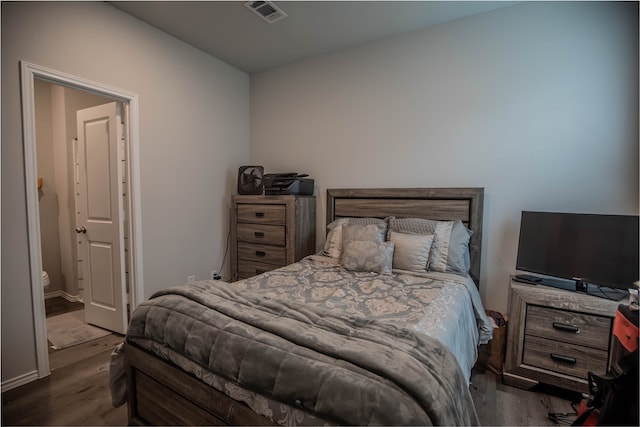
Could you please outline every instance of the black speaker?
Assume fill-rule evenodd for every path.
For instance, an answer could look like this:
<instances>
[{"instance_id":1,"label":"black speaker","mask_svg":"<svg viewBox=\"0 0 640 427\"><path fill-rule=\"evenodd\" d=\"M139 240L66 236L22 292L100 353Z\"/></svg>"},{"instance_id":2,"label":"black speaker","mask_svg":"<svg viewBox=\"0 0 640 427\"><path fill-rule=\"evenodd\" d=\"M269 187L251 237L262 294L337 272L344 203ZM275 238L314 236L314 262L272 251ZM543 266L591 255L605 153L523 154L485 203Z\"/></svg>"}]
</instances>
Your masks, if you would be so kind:
<instances>
[{"instance_id":1,"label":"black speaker","mask_svg":"<svg viewBox=\"0 0 640 427\"><path fill-rule=\"evenodd\" d=\"M241 166L239 169L238 176L237 191L239 195L259 195L263 194L264 186L264 168L261 166Z\"/></svg>"}]
</instances>

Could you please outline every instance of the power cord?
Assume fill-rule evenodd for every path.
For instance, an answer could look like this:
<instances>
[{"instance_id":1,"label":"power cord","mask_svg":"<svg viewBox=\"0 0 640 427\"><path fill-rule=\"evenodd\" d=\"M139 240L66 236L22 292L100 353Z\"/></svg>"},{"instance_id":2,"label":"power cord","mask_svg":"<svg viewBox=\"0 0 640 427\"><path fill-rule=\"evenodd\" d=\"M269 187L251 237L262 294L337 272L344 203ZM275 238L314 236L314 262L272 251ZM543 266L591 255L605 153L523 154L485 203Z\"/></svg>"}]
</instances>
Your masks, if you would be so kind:
<instances>
[{"instance_id":1,"label":"power cord","mask_svg":"<svg viewBox=\"0 0 640 427\"><path fill-rule=\"evenodd\" d=\"M596 286L597 290L602 294L605 299L614 300L620 300L617 297L626 295L626 291L609 288L606 288L606 290L601 286Z\"/></svg>"},{"instance_id":2,"label":"power cord","mask_svg":"<svg viewBox=\"0 0 640 427\"><path fill-rule=\"evenodd\" d=\"M548 418L557 425L571 425L575 421L576 413L552 413L548 413Z\"/></svg>"},{"instance_id":3,"label":"power cord","mask_svg":"<svg viewBox=\"0 0 640 427\"><path fill-rule=\"evenodd\" d=\"M568 412L560 413L548 412L548 418L557 425L572 425L576 418L578 414L578 410L577 405L579 404L571 401L571 406L574 412Z\"/></svg>"},{"instance_id":4,"label":"power cord","mask_svg":"<svg viewBox=\"0 0 640 427\"><path fill-rule=\"evenodd\" d=\"M225 248L221 264L218 269L218 274L214 275L213 279L216 280L221 280L228 281L228 279L223 277L221 274L226 260L227 254L229 247L230 236L231 226L231 216L229 219L229 224L227 236L226 241Z\"/></svg>"}]
</instances>

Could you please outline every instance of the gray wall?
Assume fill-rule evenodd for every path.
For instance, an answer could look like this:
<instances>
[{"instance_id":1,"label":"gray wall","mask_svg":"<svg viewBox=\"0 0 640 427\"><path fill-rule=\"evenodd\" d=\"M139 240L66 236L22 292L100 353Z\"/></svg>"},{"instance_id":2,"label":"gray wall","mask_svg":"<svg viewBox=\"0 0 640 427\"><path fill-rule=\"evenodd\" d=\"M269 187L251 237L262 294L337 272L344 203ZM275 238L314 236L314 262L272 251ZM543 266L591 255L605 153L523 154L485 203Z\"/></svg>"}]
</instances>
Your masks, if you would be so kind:
<instances>
[{"instance_id":1,"label":"gray wall","mask_svg":"<svg viewBox=\"0 0 640 427\"><path fill-rule=\"evenodd\" d=\"M508 274L514 270L520 210L525 209L638 213L638 3L525 3L251 76L251 99L249 93L249 76L100 2L55 3L3 2L2 7L2 289L2 383L35 371L35 348L31 306L18 62L23 60L138 94L140 98L140 159L145 294L183 281L192 273L202 278L219 265L227 232L229 197L234 191L238 165L261 163L271 172L295 170L312 174L318 183L318 223L323 231L325 188L366 187L482 186L486 188L482 291L487 307L505 310Z\"/></svg>"},{"instance_id":2,"label":"gray wall","mask_svg":"<svg viewBox=\"0 0 640 427\"><path fill-rule=\"evenodd\" d=\"M37 101L35 105L37 163L38 175L42 180L42 187L38 190L42 263L42 268L48 273L51 284L47 290L48 292L59 291L62 286L60 243L58 221L59 198L56 182L56 174L54 150L54 139L52 109L52 93L50 84L42 81L36 81L34 88L34 96Z\"/></svg>"},{"instance_id":3,"label":"gray wall","mask_svg":"<svg viewBox=\"0 0 640 427\"><path fill-rule=\"evenodd\" d=\"M251 79L251 163L264 165L268 172L293 171L309 173L316 181L320 197L318 230L324 230L326 188L484 186L485 200L481 293L487 308L506 311L509 275L514 273L521 210L539 210L629 214L638 212L638 6L636 2L529 2L505 8L253 75ZM325 236L318 236L320 246Z\"/></svg>"},{"instance_id":4,"label":"gray wall","mask_svg":"<svg viewBox=\"0 0 640 427\"><path fill-rule=\"evenodd\" d=\"M237 167L249 161L249 79L248 75L141 22L101 2L3 2L1 19L2 99L2 176L2 234L1 297L2 383L32 374L36 368L34 333L29 267L20 92L19 61L23 60L99 83L138 94L140 111L140 161L143 259L145 298L155 291L185 281L189 274L204 279L221 262L228 225L229 198L235 187Z\"/></svg>"}]
</instances>

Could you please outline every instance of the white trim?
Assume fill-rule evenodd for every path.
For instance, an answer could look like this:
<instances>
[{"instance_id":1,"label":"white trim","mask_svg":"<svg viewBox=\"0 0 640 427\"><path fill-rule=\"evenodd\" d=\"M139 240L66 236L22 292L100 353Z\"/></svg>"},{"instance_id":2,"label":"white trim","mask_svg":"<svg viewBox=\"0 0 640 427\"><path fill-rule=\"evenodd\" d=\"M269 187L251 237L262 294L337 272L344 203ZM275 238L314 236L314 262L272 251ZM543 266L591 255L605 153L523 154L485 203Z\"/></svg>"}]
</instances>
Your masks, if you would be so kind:
<instances>
[{"instance_id":1,"label":"white trim","mask_svg":"<svg viewBox=\"0 0 640 427\"><path fill-rule=\"evenodd\" d=\"M26 373L17 377L2 382L1 389L2 393L6 392L13 389L29 383L34 381L40 378L37 371L33 371Z\"/></svg>"},{"instance_id":2,"label":"white trim","mask_svg":"<svg viewBox=\"0 0 640 427\"><path fill-rule=\"evenodd\" d=\"M36 349L37 379L49 375L49 365L44 300L43 296L44 292L42 280L42 262L38 203L37 184L37 161L35 127L35 115L34 86L35 70L31 70L26 63L21 63L22 79L21 85L22 91L23 126L25 160L25 173L27 209L28 234L32 297Z\"/></svg>"},{"instance_id":3,"label":"white trim","mask_svg":"<svg viewBox=\"0 0 640 427\"><path fill-rule=\"evenodd\" d=\"M56 290L56 291L49 292L44 294L44 296L45 300L60 297L64 298L66 301L71 302L77 302L81 301L80 295L72 295L64 291L60 290Z\"/></svg>"},{"instance_id":4,"label":"white trim","mask_svg":"<svg viewBox=\"0 0 640 427\"><path fill-rule=\"evenodd\" d=\"M129 161L127 162L128 170L129 201L130 220L129 228L130 243L129 250L130 264L129 278L131 286L129 293L130 313L132 313L139 303L144 300L144 284L142 262L143 262L142 249L142 235L141 202L140 181L139 122L139 115L138 98L136 96L128 100L130 101L125 105L126 129L130 143L128 146L129 151L127 154Z\"/></svg>"},{"instance_id":5,"label":"white trim","mask_svg":"<svg viewBox=\"0 0 640 427\"><path fill-rule=\"evenodd\" d=\"M42 281L42 263L37 184L37 161L35 131L35 114L34 79L36 78L76 89L86 90L125 102L129 105L129 134L131 202L129 208L132 231L130 235L130 250L131 254L130 273L132 303L131 311L144 296L142 258L142 237L140 200L139 129L138 95L115 88L26 62L21 60L21 82L25 163L28 234L34 327L36 346L37 379L49 375L48 346L46 332L46 321L44 301L44 291ZM32 375L28 374L29 378L26 382L33 381ZM22 381L22 377L17 377L14 381Z\"/></svg>"},{"instance_id":6,"label":"white trim","mask_svg":"<svg viewBox=\"0 0 640 427\"><path fill-rule=\"evenodd\" d=\"M61 290L55 290L57 291L47 292L44 295L45 300L63 296L63 291Z\"/></svg>"}]
</instances>

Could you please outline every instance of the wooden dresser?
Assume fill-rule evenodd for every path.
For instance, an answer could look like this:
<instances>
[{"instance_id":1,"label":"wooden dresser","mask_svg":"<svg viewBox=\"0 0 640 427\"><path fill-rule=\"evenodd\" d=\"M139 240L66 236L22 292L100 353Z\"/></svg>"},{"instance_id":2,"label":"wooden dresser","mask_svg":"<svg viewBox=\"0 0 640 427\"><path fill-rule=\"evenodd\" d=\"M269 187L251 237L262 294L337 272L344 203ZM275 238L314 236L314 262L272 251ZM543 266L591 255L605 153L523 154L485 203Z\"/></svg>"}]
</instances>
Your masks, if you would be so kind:
<instances>
[{"instance_id":1,"label":"wooden dresser","mask_svg":"<svg viewBox=\"0 0 640 427\"><path fill-rule=\"evenodd\" d=\"M503 376L505 384L528 389L539 383L544 383L581 392L588 392L588 371L605 374L609 368L611 347L611 331L617 307L626 301L613 301L577 292L573 292L540 285L531 285L517 282L512 279L510 284L509 301L509 319L507 347Z\"/></svg>"},{"instance_id":2,"label":"wooden dresser","mask_svg":"<svg viewBox=\"0 0 640 427\"><path fill-rule=\"evenodd\" d=\"M315 196L253 196L237 195L232 197L231 228L231 273L233 281L246 278L293 263L308 255L315 253L316 221Z\"/></svg>"}]
</instances>

